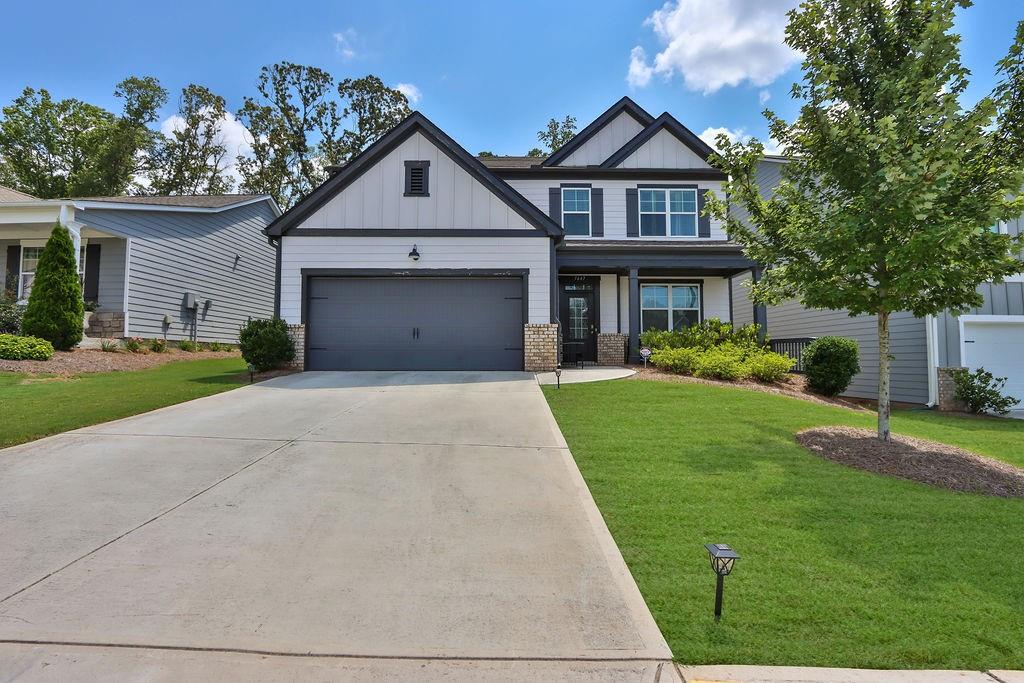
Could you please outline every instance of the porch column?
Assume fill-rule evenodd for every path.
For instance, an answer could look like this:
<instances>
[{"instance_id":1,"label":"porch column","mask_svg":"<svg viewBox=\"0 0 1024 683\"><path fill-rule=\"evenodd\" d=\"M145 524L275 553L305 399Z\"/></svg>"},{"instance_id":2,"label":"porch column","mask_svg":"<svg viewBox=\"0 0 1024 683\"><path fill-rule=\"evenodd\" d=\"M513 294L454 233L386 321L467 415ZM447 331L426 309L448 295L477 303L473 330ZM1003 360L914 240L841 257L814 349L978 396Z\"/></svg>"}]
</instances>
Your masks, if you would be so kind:
<instances>
[{"instance_id":1,"label":"porch column","mask_svg":"<svg viewBox=\"0 0 1024 683\"><path fill-rule=\"evenodd\" d=\"M74 247L74 252L76 268L76 272L81 272L81 225L73 222L71 222L65 225Z\"/></svg>"},{"instance_id":2,"label":"porch column","mask_svg":"<svg viewBox=\"0 0 1024 683\"><path fill-rule=\"evenodd\" d=\"M767 332L767 315L766 306L755 304L753 307L753 321L758 327L758 337L762 342ZM756 283L760 281L763 271L763 267L755 267L751 269L752 282Z\"/></svg>"},{"instance_id":3,"label":"porch column","mask_svg":"<svg viewBox=\"0 0 1024 683\"><path fill-rule=\"evenodd\" d=\"M628 313L629 323L629 350L628 357L630 363L637 363L641 362L639 354L640 316L640 289L637 268L629 268L629 309Z\"/></svg>"}]
</instances>

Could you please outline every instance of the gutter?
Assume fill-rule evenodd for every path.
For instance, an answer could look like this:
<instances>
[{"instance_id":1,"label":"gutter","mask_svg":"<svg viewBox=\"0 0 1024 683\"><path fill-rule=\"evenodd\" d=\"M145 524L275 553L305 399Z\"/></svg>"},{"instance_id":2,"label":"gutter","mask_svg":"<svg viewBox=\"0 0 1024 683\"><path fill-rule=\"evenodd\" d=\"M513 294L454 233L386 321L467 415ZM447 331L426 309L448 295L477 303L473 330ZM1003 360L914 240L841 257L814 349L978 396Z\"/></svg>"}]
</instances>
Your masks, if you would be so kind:
<instances>
[{"instance_id":1,"label":"gutter","mask_svg":"<svg viewBox=\"0 0 1024 683\"><path fill-rule=\"evenodd\" d=\"M925 316L924 321L926 334L928 385L928 397L927 408L934 408L938 403L938 380L937 376L938 356L938 323L937 318L930 314Z\"/></svg>"}]
</instances>

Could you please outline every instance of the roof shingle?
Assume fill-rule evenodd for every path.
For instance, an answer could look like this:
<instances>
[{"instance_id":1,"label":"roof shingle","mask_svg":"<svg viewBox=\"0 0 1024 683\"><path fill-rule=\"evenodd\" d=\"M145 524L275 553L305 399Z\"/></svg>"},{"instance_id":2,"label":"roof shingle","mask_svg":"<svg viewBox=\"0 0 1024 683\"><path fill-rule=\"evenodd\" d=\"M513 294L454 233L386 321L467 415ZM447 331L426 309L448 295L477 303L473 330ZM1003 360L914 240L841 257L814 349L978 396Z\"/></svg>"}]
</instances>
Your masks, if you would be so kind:
<instances>
[{"instance_id":1,"label":"roof shingle","mask_svg":"<svg viewBox=\"0 0 1024 683\"><path fill-rule=\"evenodd\" d=\"M0 186L0 202L9 202L28 201L35 200L36 198L28 194L20 192L4 186Z\"/></svg>"},{"instance_id":2,"label":"roof shingle","mask_svg":"<svg viewBox=\"0 0 1024 683\"><path fill-rule=\"evenodd\" d=\"M193 208L221 208L252 199L260 195L236 194L227 194L225 195L186 195L164 196L125 196L103 197L77 197L72 199L98 202L168 206L175 206Z\"/></svg>"}]
</instances>

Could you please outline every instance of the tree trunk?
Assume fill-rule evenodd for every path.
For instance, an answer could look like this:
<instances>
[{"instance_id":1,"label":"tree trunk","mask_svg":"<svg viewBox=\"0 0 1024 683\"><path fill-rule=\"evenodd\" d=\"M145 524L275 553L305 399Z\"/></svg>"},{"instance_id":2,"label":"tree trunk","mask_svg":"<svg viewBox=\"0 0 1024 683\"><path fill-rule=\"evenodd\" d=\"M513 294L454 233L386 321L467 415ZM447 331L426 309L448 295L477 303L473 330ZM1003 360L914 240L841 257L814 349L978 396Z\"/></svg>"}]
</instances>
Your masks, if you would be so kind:
<instances>
[{"instance_id":1,"label":"tree trunk","mask_svg":"<svg viewBox=\"0 0 1024 683\"><path fill-rule=\"evenodd\" d=\"M890 442L890 350L889 327L889 311L882 311L877 314L879 359L878 392L878 438L885 442Z\"/></svg>"}]
</instances>

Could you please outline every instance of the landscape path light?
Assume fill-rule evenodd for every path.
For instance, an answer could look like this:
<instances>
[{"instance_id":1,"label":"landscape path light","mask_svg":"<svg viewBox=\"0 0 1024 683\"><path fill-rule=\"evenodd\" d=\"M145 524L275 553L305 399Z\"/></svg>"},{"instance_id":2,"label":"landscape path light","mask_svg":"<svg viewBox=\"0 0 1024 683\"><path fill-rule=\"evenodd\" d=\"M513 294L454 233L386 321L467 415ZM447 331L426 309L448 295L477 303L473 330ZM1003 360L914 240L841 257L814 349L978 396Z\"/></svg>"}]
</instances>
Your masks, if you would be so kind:
<instances>
[{"instance_id":1,"label":"landscape path light","mask_svg":"<svg viewBox=\"0 0 1024 683\"><path fill-rule=\"evenodd\" d=\"M723 597L724 577L730 574L734 567L735 563L740 557L728 544L706 544L705 547L709 554L710 564L717 577L715 604L714 614L716 623L720 621Z\"/></svg>"}]
</instances>

